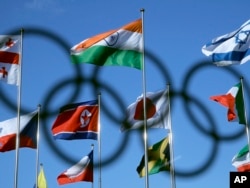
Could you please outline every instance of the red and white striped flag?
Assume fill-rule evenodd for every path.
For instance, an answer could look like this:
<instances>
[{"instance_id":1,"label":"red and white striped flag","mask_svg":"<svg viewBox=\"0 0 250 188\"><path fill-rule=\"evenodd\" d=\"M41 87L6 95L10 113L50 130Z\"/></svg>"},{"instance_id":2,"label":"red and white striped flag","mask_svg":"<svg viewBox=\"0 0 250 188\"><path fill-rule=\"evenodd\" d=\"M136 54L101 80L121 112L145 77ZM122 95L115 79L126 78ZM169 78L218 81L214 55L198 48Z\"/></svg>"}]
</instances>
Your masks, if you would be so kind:
<instances>
[{"instance_id":1,"label":"red and white striped flag","mask_svg":"<svg viewBox=\"0 0 250 188\"><path fill-rule=\"evenodd\" d=\"M0 79L8 84L12 84L19 85L19 72L20 64L19 64L21 48L21 36L19 35L0 35Z\"/></svg>"}]
</instances>

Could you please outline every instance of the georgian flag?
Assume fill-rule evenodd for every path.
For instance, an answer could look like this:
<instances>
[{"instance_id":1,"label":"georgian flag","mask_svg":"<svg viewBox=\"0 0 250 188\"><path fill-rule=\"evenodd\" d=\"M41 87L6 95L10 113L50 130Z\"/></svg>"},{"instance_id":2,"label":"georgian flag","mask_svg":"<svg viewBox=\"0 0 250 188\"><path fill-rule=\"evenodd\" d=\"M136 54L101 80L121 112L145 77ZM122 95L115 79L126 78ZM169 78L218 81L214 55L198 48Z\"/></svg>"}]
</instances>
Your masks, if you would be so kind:
<instances>
[{"instance_id":1,"label":"georgian flag","mask_svg":"<svg viewBox=\"0 0 250 188\"><path fill-rule=\"evenodd\" d=\"M20 35L0 35L0 79L8 84L20 85L19 84L19 70L20 64L19 66L21 43L21 39Z\"/></svg>"}]
</instances>

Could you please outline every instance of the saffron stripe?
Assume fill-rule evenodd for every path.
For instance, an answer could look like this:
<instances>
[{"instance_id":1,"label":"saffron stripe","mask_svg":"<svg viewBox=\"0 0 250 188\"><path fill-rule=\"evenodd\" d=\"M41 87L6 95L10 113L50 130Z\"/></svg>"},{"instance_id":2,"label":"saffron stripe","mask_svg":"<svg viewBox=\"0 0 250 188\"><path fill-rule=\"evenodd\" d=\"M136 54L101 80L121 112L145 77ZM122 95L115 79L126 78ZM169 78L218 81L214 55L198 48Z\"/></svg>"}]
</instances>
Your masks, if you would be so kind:
<instances>
[{"instance_id":1,"label":"saffron stripe","mask_svg":"<svg viewBox=\"0 0 250 188\"><path fill-rule=\"evenodd\" d=\"M122 29L127 30L133 32L143 33L142 32L142 21L143 20L139 19L122 27Z\"/></svg>"},{"instance_id":2,"label":"saffron stripe","mask_svg":"<svg viewBox=\"0 0 250 188\"><path fill-rule=\"evenodd\" d=\"M87 48L88 48L98 42L102 40L115 32L117 30L112 30L101 34L99 34L91 38L89 38L83 41L79 44L75 45L72 49L72 50L77 51Z\"/></svg>"},{"instance_id":3,"label":"saffron stripe","mask_svg":"<svg viewBox=\"0 0 250 188\"><path fill-rule=\"evenodd\" d=\"M111 30L107 32L103 33L97 35L87 39L74 46L72 49L72 51L76 51L76 52L80 50L88 48L93 45L109 36L116 32L118 32L120 30L125 30L131 32L136 32L141 34L142 32L142 24L141 19L139 19L135 21L126 25L119 29Z\"/></svg>"}]
</instances>

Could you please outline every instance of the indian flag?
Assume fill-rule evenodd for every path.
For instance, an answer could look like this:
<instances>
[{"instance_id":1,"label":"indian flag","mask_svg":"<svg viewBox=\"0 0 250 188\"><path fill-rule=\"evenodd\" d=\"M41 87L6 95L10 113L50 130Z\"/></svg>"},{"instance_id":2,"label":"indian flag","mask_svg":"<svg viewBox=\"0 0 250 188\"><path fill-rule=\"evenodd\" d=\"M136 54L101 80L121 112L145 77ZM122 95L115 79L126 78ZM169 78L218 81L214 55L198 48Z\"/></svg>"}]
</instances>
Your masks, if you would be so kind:
<instances>
[{"instance_id":1,"label":"indian flag","mask_svg":"<svg viewBox=\"0 0 250 188\"><path fill-rule=\"evenodd\" d=\"M82 41L71 48L71 58L73 63L87 63L94 64L100 66L116 65L121 66L126 66L131 67L142 70L142 53L143 49L142 40L142 21L143 20L139 19L126 25L116 30L112 30L95 36Z\"/></svg>"},{"instance_id":2,"label":"indian flag","mask_svg":"<svg viewBox=\"0 0 250 188\"><path fill-rule=\"evenodd\" d=\"M234 156L232 160L232 165L238 170L236 171L243 172L250 172L250 157L248 145L247 145L239 151L239 153Z\"/></svg>"},{"instance_id":3,"label":"indian flag","mask_svg":"<svg viewBox=\"0 0 250 188\"><path fill-rule=\"evenodd\" d=\"M19 76L18 78L19 70L19 66L21 39L20 35L0 35L0 79L8 84L13 84L18 85L19 83Z\"/></svg>"},{"instance_id":4,"label":"indian flag","mask_svg":"<svg viewBox=\"0 0 250 188\"><path fill-rule=\"evenodd\" d=\"M241 83L239 83L235 85L225 94L223 95L214 96L210 97L210 99L215 101L228 108L227 117L229 122L230 121L237 121L241 124L246 124L245 117L244 106L242 86Z\"/></svg>"}]
</instances>

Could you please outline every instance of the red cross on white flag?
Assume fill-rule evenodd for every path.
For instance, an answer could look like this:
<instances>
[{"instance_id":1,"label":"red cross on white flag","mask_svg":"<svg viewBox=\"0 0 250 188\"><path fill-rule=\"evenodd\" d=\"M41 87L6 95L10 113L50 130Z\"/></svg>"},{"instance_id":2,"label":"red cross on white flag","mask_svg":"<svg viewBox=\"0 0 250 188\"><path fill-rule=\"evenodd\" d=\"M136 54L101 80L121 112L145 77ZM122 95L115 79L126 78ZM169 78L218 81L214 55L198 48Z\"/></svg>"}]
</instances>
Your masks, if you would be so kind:
<instances>
[{"instance_id":1,"label":"red cross on white flag","mask_svg":"<svg viewBox=\"0 0 250 188\"><path fill-rule=\"evenodd\" d=\"M19 35L0 35L0 79L8 84L12 84L17 85L19 84L19 75L18 77L19 71L19 67L20 67L19 63L21 47L20 48L21 42L21 36Z\"/></svg>"}]
</instances>

